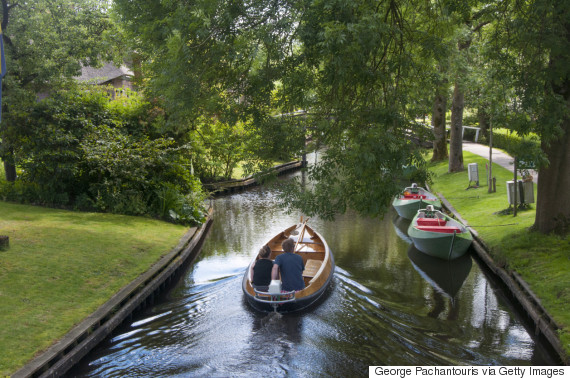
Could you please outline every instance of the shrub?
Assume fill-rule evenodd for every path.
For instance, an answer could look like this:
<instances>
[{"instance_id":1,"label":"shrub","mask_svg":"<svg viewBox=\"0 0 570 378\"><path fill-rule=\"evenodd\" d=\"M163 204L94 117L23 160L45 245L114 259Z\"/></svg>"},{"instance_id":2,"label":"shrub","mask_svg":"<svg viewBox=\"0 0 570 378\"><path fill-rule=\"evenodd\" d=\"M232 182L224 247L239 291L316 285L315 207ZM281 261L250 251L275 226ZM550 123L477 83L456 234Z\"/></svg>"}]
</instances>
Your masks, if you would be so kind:
<instances>
[{"instance_id":1,"label":"shrub","mask_svg":"<svg viewBox=\"0 0 570 378\"><path fill-rule=\"evenodd\" d=\"M536 169L541 166L545 165L547 161L541 150L539 137L535 134L531 134L527 137L523 138L507 129L493 129L493 147L504 149L511 155L517 157L519 164L519 169L524 172L530 169ZM480 143L488 145L489 136L485 134L485 137L480 140Z\"/></svg>"},{"instance_id":2,"label":"shrub","mask_svg":"<svg viewBox=\"0 0 570 378\"><path fill-rule=\"evenodd\" d=\"M83 91L69 90L54 93L49 99L33 105L28 112L24 112L21 121L26 126L19 130L20 147L16 152L22 173L16 183L3 184L0 193L7 200L56 206L66 206L81 210L94 210L133 215L149 215L180 223L198 223L203 217L196 215L203 211L202 202L204 196L198 180L191 174L188 148L177 145L173 139L156 136L152 121L162 122L162 118L147 114L154 108L135 93L131 93L128 101L111 100L105 91L92 87ZM158 211L155 202L156 192L167 185L179 200L169 208ZM170 211L175 212L176 216L172 216Z\"/></svg>"}]
</instances>

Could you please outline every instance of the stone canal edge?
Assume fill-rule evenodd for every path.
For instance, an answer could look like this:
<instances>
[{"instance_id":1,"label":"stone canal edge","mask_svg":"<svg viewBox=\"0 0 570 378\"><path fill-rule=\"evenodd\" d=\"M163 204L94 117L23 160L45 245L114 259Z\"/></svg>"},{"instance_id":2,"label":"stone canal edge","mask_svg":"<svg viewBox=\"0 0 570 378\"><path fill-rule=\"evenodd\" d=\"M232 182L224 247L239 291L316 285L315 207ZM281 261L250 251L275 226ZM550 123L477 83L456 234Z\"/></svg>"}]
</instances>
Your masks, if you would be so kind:
<instances>
[{"instance_id":1,"label":"stone canal edge","mask_svg":"<svg viewBox=\"0 0 570 378\"><path fill-rule=\"evenodd\" d=\"M532 291L528 285L516 271L508 271L495 262L490 255L488 247L480 237L475 229L469 227L474 239L473 244L475 255L493 277L499 280L510 293L512 298L520 307L528 317L528 319L534 326L534 335L538 337L542 337L543 341L549 345L557 355L563 365L570 365L570 358L567 354L557 334L557 330L561 328L547 312L542 305L540 300ZM468 223L442 194L438 192L437 195L441 200L443 206L457 219L468 227Z\"/></svg>"},{"instance_id":2,"label":"stone canal edge","mask_svg":"<svg viewBox=\"0 0 570 378\"><path fill-rule=\"evenodd\" d=\"M210 207L206 221L199 228L193 227L188 230L173 249L145 272L124 287L94 312L77 325L62 338L11 376L14 378L21 377L58 377L64 374L110 334L118 326L136 310L145 306L153 301L155 296L165 288L179 271L193 261L199 253L213 220L213 208Z\"/></svg>"}]
</instances>

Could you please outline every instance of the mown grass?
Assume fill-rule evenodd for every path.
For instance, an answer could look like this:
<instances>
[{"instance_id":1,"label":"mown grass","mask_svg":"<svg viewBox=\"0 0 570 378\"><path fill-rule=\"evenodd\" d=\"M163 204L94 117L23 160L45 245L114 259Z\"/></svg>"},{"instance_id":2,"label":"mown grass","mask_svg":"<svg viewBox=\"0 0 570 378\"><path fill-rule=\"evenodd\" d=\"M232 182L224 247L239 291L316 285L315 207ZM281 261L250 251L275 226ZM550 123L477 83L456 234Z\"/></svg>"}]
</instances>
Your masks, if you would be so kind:
<instances>
[{"instance_id":1,"label":"mown grass","mask_svg":"<svg viewBox=\"0 0 570 378\"><path fill-rule=\"evenodd\" d=\"M562 328L558 333L568 355L570 355L570 238L553 235L544 235L528 230L534 224L535 212L535 203L530 209L519 211L515 218L512 214L503 216L500 212L508 208L506 181L513 179L513 173L493 163L493 174L496 178L496 193L488 193L485 176L485 165L489 161L484 158L464 151L464 164L478 163L481 188L467 190L468 184L467 171L456 173L448 173L448 162L431 164L430 169L434 174L434 181L431 187L434 192L443 194L462 216L478 233L488 246L494 260L508 269L518 272L528 284L550 314ZM534 188L535 200L537 195L535 183Z\"/></svg>"},{"instance_id":2,"label":"mown grass","mask_svg":"<svg viewBox=\"0 0 570 378\"><path fill-rule=\"evenodd\" d=\"M82 213L0 202L0 235L9 235L11 248L0 253L0 376L9 375L22 366L36 354L48 347L107 300L121 288L146 270L163 255L169 252L178 242L187 228L150 219L97 213Z\"/></svg>"},{"instance_id":3,"label":"mown grass","mask_svg":"<svg viewBox=\"0 0 570 378\"><path fill-rule=\"evenodd\" d=\"M238 164L233 170L232 172L231 179L237 180L245 178L249 176L251 174L247 174L245 169L244 167L245 161L242 161L238 163ZM275 166L289 162L290 161L274 161L272 166Z\"/></svg>"}]
</instances>

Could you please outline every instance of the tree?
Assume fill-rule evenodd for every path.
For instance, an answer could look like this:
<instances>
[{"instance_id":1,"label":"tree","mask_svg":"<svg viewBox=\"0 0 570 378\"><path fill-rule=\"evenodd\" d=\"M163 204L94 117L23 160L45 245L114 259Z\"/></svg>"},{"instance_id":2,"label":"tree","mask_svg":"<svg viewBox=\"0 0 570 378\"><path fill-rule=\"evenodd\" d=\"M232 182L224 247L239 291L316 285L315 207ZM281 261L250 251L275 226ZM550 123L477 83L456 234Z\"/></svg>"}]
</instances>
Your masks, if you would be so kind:
<instances>
[{"instance_id":1,"label":"tree","mask_svg":"<svg viewBox=\"0 0 570 378\"><path fill-rule=\"evenodd\" d=\"M315 104L312 110L316 119L316 133L327 150L320 158L320 163L308 172L315 183L310 191L299 184L287 197L287 203L308 213L330 217L349 208L371 216L380 216L386 212L392 195L399 190L398 177L403 177L402 168L412 164L422 169L423 161L416 147L408 139L408 133L415 128L412 123L417 114L411 113L418 94L424 99L432 96L430 70L434 40L427 27L424 18L417 16L426 4L419 2L369 2L361 1L347 2L324 1L307 3L301 16L299 33L301 48L299 60L305 62L315 75L312 84L316 89Z\"/></svg>"},{"instance_id":2,"label":"tree","mask_svg":"<svg viewBox=\"0 0 570 378\"><path fill-rule=\"evenodd\" d=\"M412 165L422 168L424 163L416 146L408 140L409 132L416 133L414 122L417 110L426 104L431 96L434 45L440 43L430 26L430 19L419 16L433 5L418 1L357 1L353 2L323 1L257 1L238 3L226 0L207 2L169 2L116 0L117 10L146 57L150 92L163 100L172 126L188 130L195 129L198 117L210 117L230 125L240 119L273 142L282 133L304 137L296 122L275 123L269 115L276 109L285 113L301 109L309 110L311 123L307 129L314 140L327 147L320 164L308 173L318 182L310 192L299 185L289 191L292 206L301 207L305 212L329 215L352 208L371 215L381 215L388 209L390 199L399 189L396 178L402 176L404 167ZM291 151L300 151L298 140L286 140Z\"/></svg>"},{"instance_id":3,"label":"tree","mask_svg":"<svg viewBox=\"0 0 570 378\"><path fill-rule=\"evenodd\" d=\"M140 55L145 78L145 91L149 97L156 98L164 108L167 115L166 129L181 143L189 142L207 147L201 150L210 156L202 156L201 163L212 163L217 159L208 145L212 145L199 130L205 125L223 125L237 130L224 130L230 135L237 135L241 126L245 127L249 139L244 154L252 162L254 154L262 160L268 159L266 145L280 136L282 130L287 126L286 135L298 135L295 123L275 123L271 113L279 108L285 112L290 111L288 100L274 96L276 85L289 86L289 82L279 80L295 46L292 39L296 26L296 8L286 1L274 1L270 2L259 0L242 3L227 0L175 2L158 2L151 0L132 1L116 0L115 9L134 42L134 46ZM299 139L290 144L284 144L282 149L289 147L289 151L299 150ZM253 143L260 134L267 138L265 143ZM203 164L198 168L204 168L209 164Z\"/></svg>"},{"instance_id":4,"label":"tree","mask_svg":"<svg viewBox=\"0 0 570 378\"><path fill-rule=\"evenodd\" d=\"M570 3L563 1L532 0L523 2L509 1L500 3L500 10L495 21L497 25L491 38L497 43L492 57L501 64L504 76L511 79L511 86L515 92L512 120L508 126L522 136L532 131L540 136L543 155L548 159L548 165L540 167L539 173L538 190L534 228L543 233L557 232L563 234L570 231L570 173L570 70Z\"/></svg>"},{"instance_id":5,"label":"tree","mask_svg":"<svg viewBox=\"0 0 570 378\"><path fill-rule=\"evenodd\" d=\"M15 123L13 115L20 119L19 112L35 102L39 95L45 95L50 91L62 86L73 77L79 75L81 65L96 65L100 59L109 57L112 50L106 41L105 35L113 32L113 25L107 12L107 1L101 0L38 0L31 2L2 0L2 28L8 69L8 73L3 81L3 115L0 127L0 157L4 162L7 181L13 181L16 177L15 163L13 152L18 142L12 137L14 128L25 127Z\"/></svg>"},{"instance_id":6,"label":"tree","mask_svg":"<svg viewBox=\"0 0 570 378\"><path fill-rule=\"evenodd\" d=\"M447 145L446 118L448 92L448 81L446 78L442 78L436 85L432 115L432 123L434 136L432 161L442 161L448 159L449 155Z\"/></svg>"},{"instance_id":7,"label":"tree","mask_svg":"<svg viewBox=\"0 0 570 378\"><path fill-rule=\"evenodd\" d=\"M458 27L457 32L457 52L455 60L454 87L451 111L450 145L449 158L449 172L456 172L464 170L463 159L463 152L462 147L464 99L469 79L469 67L471 63L470 48L472 44L475 34L490 22L485 19L493 8L482 6L478 0L470 1L459 1L449 0L450 11L456 19Z\"/></svg>"}]
</instances>

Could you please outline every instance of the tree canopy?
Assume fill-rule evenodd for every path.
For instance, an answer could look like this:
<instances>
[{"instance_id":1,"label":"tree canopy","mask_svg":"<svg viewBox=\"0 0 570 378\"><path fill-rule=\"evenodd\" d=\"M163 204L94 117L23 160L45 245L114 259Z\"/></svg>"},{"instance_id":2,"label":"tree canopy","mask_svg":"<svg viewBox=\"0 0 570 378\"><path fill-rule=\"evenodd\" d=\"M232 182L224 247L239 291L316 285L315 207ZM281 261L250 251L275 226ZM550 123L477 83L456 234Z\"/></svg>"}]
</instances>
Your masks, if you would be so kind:
<instances>
[{"instance_id":1,"label":"tree canopy","mask_svg":"<svg viewBox=\"0 0 570 378\"><path fill-rule=\"evenodd\" d=\"M82 65L95 65L103 59L111 59L113 54L120 46L109 41L118 40L112 37L118 32L109 18L107 1L99 0L83 0L79 1L63 0L50 1L46 0L28 1L18 1L2 0L2 29L8 72L2 83L3 87L3 115L0 127L0 156L5 164L7 176L12 180L16 179L13 152L15 142L11 136L14 129L21 126L14 123L13 115L18 117L20 112L38 99L68 82L75 76L79 76Z\"/></svg>"},{"instance_id":2,"label":"tree canopy","mask_svg":"<svg viewBox=\"0 0 570 378\"><path fill-rule=\"evenodd\" d=\"M380 216L388 209L391 198L400 188L397 180L408 166L418 167L418 180L427 178L421 149L411 140L434 139L417 121L433 111L436 143L434 159L445 158L445 109L452 108L450 171L462 169L461 130L464 106L477 110L483 128L491 121L524 136L534 131L542 141L541 153L528 154L540 166L536 226L541 232L568 232L570 222L569 127L569 5L565 1L529 0L443 0L426 2L417 0L309 0L190 1L115 0L112 13L100 1L84 0L78 3L64 0L11 4L4 0L3 27L13 73L6 83L8 112L18 113L19 105L34 98L37 93L73 75L81 63L89 63L104 56L111 36L122 33L141 65L140 89L164 114L163 122L155 128L154 139L160 135L172 137L178 146L193 146L192 164L202 176L227 176L239 158L263 166L268 160L306 152L305 139L323 147L318 164L308 170L314 184L309 189L297 181L283 192L288 207L327 217L351 208L367 215ZM11 136L13 121L9 118L2 122L3 159L9 162L14 145ZM301 110L307 111L306 119L276 116ZM114 14L121 28L112 22Z\"/></svg>"},{"instance_id":3,"label":"tree canopy","mask_svg":"<svg viewBox=\"0 0 570 378\"><path fill-rule=\"evenodd\" d=\"M306 134L326 147L318 165L309 170L315 184L310 191L300 185L285 192L289 206L326 216L352 208L368 215L381 215L387 210L391 196L399 189L396 179L409 164L423 168L423 160L416 147L407 138L410 133L419 133L414 119L429 112L436 98L441 109L445 107L450 83L454 84L452 123L457 129L452 135L450 170L462 169L461 130L465 97L469 106L478 110L484 124L490 117L522 135L534 131L539 133L550 164L541 171L536 226L545 233L568 223L569 212L566 208L553 217L550 199L541 198L541 193L563 195L566 179L551 179L550 169L554 168L559 176L568 177L568 158L556 144L567 143L568 25L568 5L562 1L529 0L525 1L468 1L446 0L431 2L408 0L372 1L263 1L165 2L116 0L117 9L146 54L152 71L149 84L166 101L168 109L191 127L197 117L207 114L225 119L250 117L251 124L271 136L270 123L264 122L272 111L290 112L301 109L311 112ZM437 134L442 138L440 109ZM545 211L550 221L539 217Z\"/></svg>"}]
</instances>

